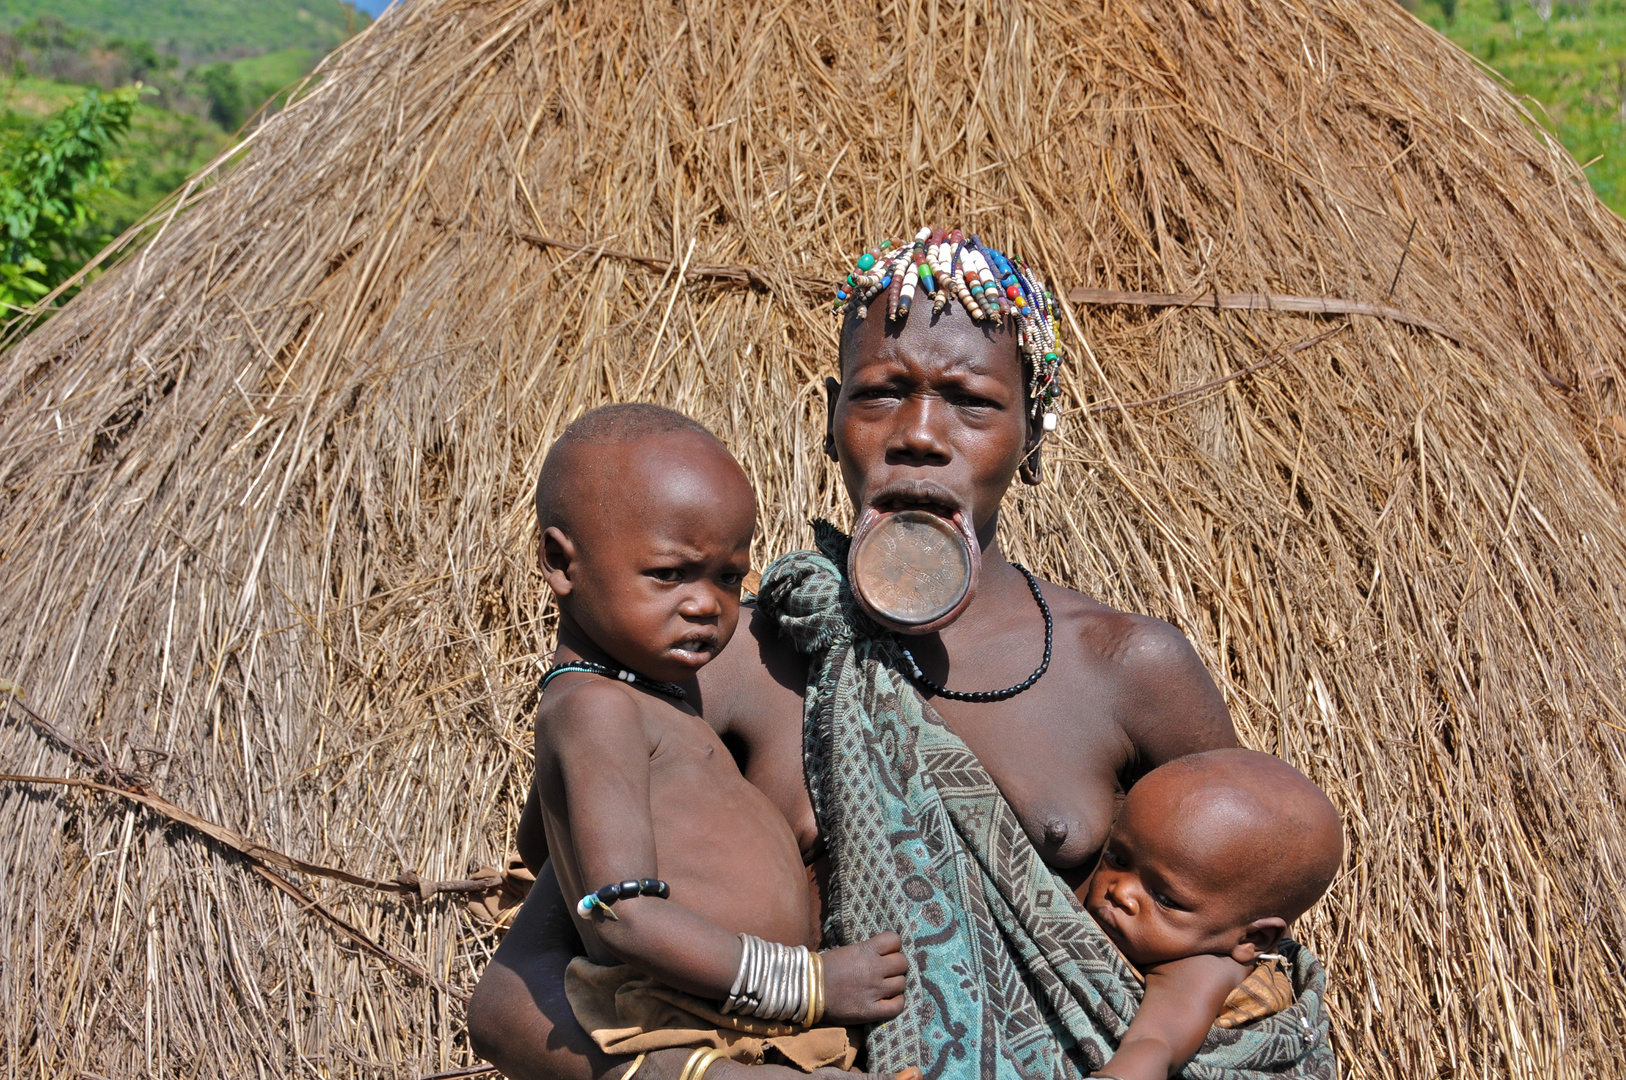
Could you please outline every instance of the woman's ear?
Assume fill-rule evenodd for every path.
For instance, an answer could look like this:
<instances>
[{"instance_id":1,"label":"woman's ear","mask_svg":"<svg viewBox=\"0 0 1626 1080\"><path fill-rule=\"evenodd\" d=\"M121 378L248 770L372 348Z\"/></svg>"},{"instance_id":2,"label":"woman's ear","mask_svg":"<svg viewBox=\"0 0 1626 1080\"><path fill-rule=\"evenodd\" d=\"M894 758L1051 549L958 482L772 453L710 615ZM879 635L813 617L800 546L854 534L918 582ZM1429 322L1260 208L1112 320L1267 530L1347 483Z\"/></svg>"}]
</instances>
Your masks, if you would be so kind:
<instances>
[{"instance_id":1,"label":"woman's ear","mask_svg":"<svg viewBox=\"0 0 1626 1080\"><path fill-rule=\"evenodd\" d=\"M825 381L825 387L827 399L827 417L826 430L823 448L825 455L833 462L838 462L834 432L835 412L841 389L841 384L834 378L828 377Z\"/></svg>"},{"instance_id":2,"label":"woman's ear","mask_svg":"<svg viewBox=\"0 0 1626 1080\"><path fill-rule=\"evenodd\" d=\"M1266 917L1252 922L1243 928L1242 937L1232 949L1230 955L1232 959L1241 964L1252 964L1263 954L1273 951L1287 930L1286 921L1279 917Z\"/></svg>"},{"instance_id":3,"label":"woman's ear","mask_svg":"<svg viewBox=\"0 0 1626 1080\"><path fill-rule=\"evenodd\" d=\"M1028 430L1024 446L1024 454L1019 464L1018 472L1020 480L1026 485L1036 486L1043 481L1043 467L1041 446L1046 430L1041 418L1029 415Z\"/></svg>"},{"instance_id":4,"label":"woman's ear","mask_svg":"<svg viewBox=\"0 0 1626 1080\"><path fill-rule=\"evenodd\" d=\"M578 557L577 547L573 539L557 527L548 527L539 538L538 567L549 587L557 597L568 596L572 589L571 575Z\"/></svg>"}]
</instances>

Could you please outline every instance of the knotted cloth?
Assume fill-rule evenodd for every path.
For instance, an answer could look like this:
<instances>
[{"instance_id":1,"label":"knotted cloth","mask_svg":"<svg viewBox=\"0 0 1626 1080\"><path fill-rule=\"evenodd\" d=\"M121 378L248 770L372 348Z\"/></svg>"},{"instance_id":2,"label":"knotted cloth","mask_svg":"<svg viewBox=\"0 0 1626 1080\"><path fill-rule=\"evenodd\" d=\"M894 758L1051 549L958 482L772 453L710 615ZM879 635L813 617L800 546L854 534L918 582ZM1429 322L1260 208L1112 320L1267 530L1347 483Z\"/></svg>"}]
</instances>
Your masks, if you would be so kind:
<instances>
[{"instance_id":1,"label":"knotted cloth","mask_svg":"<svg viewBox=\"0 0 1626 1080\"><path fill-rule=\"evenodd\" d=\"M1059 877L1045 865L986 770L902 673L900 646L858 610L845 576L847 537L820 521L814 529L820 551L795 552L776 561L763 576L757 606L809 661L804 730L805 776L832 865L824 927L828 942L852 945L886 929L900 932L909 962L906 1012L868 1033L868 1069L885 1073L918 1064L928 1078L1076 1080L1104 1064L1126 1031L1143 991L1116 950ZM1292 972L1298 999L1288 1009L1237 1029L1215 1029L1182 1075L1198 1080L1336 1076L1324 1006L1325 972L1307 949L1285 940L1280 948Z\"/></svg>"}]
</instances>

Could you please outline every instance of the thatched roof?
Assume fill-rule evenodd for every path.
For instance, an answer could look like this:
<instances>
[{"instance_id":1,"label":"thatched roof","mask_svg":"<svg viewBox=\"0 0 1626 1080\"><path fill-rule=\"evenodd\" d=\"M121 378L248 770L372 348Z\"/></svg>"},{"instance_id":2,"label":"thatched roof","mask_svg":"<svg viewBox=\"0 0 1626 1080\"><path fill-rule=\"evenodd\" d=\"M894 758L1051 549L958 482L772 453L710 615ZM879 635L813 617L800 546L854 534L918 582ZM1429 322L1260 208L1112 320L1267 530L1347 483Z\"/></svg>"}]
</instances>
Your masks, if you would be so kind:
<instances>
[{"instance_id":1,"label":"thatched roof","mask_svg":"<svg viewBox=\"0 0 1626 1080\"><path fill-rule=\"evenodd\" d=\"M1333 969L1335 1037L1352 1076L1592 1075L1626 1069L1622 823L1626 436L1626 229L1485 71L1388 0L973 1L870 5L408 0L331 59L304 102L273 118L140 247L0 362L0 673L81 752L45 738L15 707L0 728L0 769L134 784L270 848L373 878L459 879L506 848L527 778L530 681L551 634L530 562L528 484L550 439L576 412L605 401L649 397L713 424L744 461L765 508L761 559L806 543L809 517L846 512L820 448L820 380L835 364L828 270L904 222L960 220L1038 262L1064 288L1327 296L1397 307L1447 335L1388 319L1072 302L1070 398L1042 490L1013 494L1005 525L1012 550L1055 579L1184 628L1223 687L1247 742L1279 752L1326 786L1349 819L1350 869L1304 930ZM452 895L421 901L277 869L315 910L229 850L105 792L6 783L0 872L0 1056L20 1072L402 1076L468 1063L461 1004L496 940ZM1316 343L1206 392L1118 409L1239 371L1315 337ZM367 951L324 910L427 976Z\"/></svg>"}]
</instances>

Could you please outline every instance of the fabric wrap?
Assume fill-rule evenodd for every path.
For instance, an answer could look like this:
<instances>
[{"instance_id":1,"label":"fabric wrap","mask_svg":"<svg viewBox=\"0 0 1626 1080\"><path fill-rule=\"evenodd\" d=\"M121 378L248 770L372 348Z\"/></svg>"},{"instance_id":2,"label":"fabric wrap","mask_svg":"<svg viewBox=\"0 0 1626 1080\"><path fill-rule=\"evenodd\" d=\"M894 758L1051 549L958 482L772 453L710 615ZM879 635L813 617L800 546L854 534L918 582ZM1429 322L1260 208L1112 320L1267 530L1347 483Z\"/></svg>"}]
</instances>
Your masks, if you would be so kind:
<instances>
[{"instance_id":1,"label":"fabric wrap","mask_svg":"<svg viewBox=\"0 0 1626 1080\"><path fill-rule=\"evenodd\" d=\"M917 1064L929 1080L941 1078L1079 1078L1104 1065L1128 1027L1143 992L1127 965L1060 878L1045 865L986 770L902 673L899 644L859 611L843 574L848 539L827 522L816 522L817 551L795 552L776 561L763 577L756 603L809 662L804 732L805 767L810 794L832 864L824 927L828 943L852 944L889 929L901 933L909 963L906 1012L868 1032L868 1069L886 1073ZM1237 1029L1215 1029L1181 1075L1197 1080L1336 1076L1324 1006L1325 972L1307 949L1287 940L1279 946L1291 969L1297 1001L1282 1011Z\"/></svg>"},{"instance_id":2,"label":"fabric wrap","mask_svg":"<svg viewBox=\"0 0 1626 1080\"><path fill-rule=\"evenodd\" d=\"M567 966L564 983L567 998L579 1023L607 1054L630 1055L680 1047L715 1047L727 1050L729 1059L751 1065L767 1063L787 1064L809 1073L824 1066L849 1069L858 1055L845 1027L827 1026L808 1028L718 1012L715 1002L704 1001L643 976L626 965L598 965L578 955Z\"/></svg>"}]
</instances>

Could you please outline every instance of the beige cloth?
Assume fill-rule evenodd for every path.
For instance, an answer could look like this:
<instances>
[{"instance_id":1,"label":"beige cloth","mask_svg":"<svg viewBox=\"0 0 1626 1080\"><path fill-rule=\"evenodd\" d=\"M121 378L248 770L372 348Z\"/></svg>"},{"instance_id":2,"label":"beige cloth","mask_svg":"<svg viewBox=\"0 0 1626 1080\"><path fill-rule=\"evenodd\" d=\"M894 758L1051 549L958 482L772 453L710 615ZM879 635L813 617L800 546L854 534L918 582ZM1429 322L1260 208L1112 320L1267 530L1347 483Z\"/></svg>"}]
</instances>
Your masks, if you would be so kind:
<instances>
[{"instance_id":1,"label":"beige cloth","mask_svg":"<svg viewBox=\"0 0 1626 1080\"><path fill-rule=\"evenodd\" d=\"M1246 979L1227 996L1223 1011L1213 1025L1222 1028L1236 1028L1279 1012L1293 1005L1295 996L1292 978L1282 957L1275 954L1267 954L1259 959Z\"/></svg>"},{"instance_id":2,"label":"beige cloth","mask_svg":"<svg viewBox=\"0 0 1626 1080\"><path fill-rule=\"evenodd\" d=\"M808 1072L827 1065L850 1070L858 1050L845 1027L831 1026L808 1028L719 1013L714 1004L677 991L622 965L605 966L578 956L570 962L565 975L565 991L577 1020L605 1052L622 1056L680 1047L715 1047L725 1049L732 1060L747 1064L784 1063Z\"/></svg>"},{"instance_id":3,"label":"beige cloth","mask_svg":"<svg viewBox=\"0 0 1626 1080\"><path fill-rule=\"evenodd\" d=\"M1292 979L1283 957L1276 954L1262 954L1244 980L1227 996L1221 1012L1212 1026L1228 1029L1236 1028L1282 1011L1294 1003L1295 995ZM1145 984L1145 976L1124 956L1124 964L1140 983Z\"/></svg>"}]
</instances>

